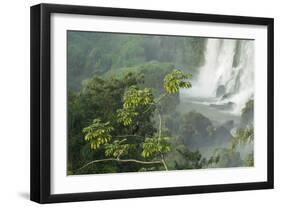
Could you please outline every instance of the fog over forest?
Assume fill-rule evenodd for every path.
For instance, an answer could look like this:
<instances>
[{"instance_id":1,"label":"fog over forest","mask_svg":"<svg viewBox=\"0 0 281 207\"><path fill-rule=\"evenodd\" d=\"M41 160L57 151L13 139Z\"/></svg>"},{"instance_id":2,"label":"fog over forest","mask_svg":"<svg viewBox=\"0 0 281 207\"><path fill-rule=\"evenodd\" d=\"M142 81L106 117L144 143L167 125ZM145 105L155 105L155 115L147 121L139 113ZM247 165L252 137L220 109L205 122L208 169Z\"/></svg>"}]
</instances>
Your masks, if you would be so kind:
<instances>
[{"instance_id":1,"label":"fog over forest","mask_svg":"<svg viewBox=\"0 0 281 207\"><path fill-rule=\"evenodd\" d=\"M254 40L218 39L213 38L147 35L109 33L99 32L84 32L68 31L67 36L68 130L68 158L67 169L68 175L106 173L135 172L165 170L185 170L210 168L249 167L254 166L254 131L253 127L254 111Z\"/></svg>"}]
</instances>

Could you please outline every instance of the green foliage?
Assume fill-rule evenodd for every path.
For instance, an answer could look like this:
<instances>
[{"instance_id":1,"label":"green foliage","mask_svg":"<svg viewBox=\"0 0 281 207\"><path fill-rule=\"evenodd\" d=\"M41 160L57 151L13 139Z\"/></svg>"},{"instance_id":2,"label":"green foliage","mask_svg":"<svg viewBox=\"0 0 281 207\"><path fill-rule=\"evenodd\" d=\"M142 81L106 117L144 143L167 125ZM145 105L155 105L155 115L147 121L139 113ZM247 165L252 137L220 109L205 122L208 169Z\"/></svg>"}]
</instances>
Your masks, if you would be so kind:
<instances>
[{"instance_id":1,"label":"green foliage","mask_svg":"<svg viewBox=\"0 0 281 207\"><path fill-rule=\"evenodd\" d=\"M254 106L254 100L249 100L246 104L244 108L242 109L242 113L247 113L249 111L253 110Z\"/></svg>"},{"instance_id":2,"label":"green foliage","mask_svg":"<svg viewBox=\"0 0 281 207\"><path fill-rule=\"evenodd\" d=\"M231 148L234 149L239 145L249 143L247 142L253 141L254 137L254 129L251 127L246 127L245 129L241 128L236 129L233 133L232 138Z\"/></svg>"},{"instance_id":3,"label":"green foliage","mask_svg":"<svg viewBox=\"0 0 281 207\"><path fill-rule=\"evenodd\" d=\"M232 150L233 149L223 148L219 148L214 151L213 156L212 154L213 159L217 159L218 162L214 163L210 166L208 167L238 167L243 165L243 161L240 156L240 153Z\"/></svg>"},{"instance_id":4,"label":"green foliage","mask_svg":"<svg viewBox=\"0 0 281 207\"><path fill-rule=\"evenodd\" d=\"M250 153L250 155L249 153L244 161L244 166L250 167L254 166L254 153Z\"/></svg>"},{"instance_id":5,"label":"green foliage","mask_svg":"<svg viewBox=\"0 0 281 207\"><path fill-rule=\"evenodd\" d=\"M138 84L142 81L139 77L132 73L128 73L123 77L119 79L115 78L111 78L107 79L100 77L95 77L86 81L84 81L83 86L79 94L78 99L79 104L82 109L81 114L85 117L81 121L84 126L89 123L93 118L102 118L102 120L107 120L114 124L116 118L115 115L117 109L121 108L123 104L122 99L124 93L128 87ZM88 123L83 123L87 121Z\"/></svg>"},{"instance_id":6,"label":"green foliage","mask_svg":"<svg viewBox=\"0 0 281 207\"><path fill-rule=\"evenodd\" d=\"M243 124L250 125L254 124L253 123L254 109L254 100L249 100L246 104L244 108L242 110L241 119Z\"/></svg>"},{"instance_id":7,"label":"green foliage","mask_svg":"<svg viewBox=\"0 0 281 207\"><path fill-rule=\"evenodd\" d=\"M147 88L151 90L154 97L158 97L165 93L165 90L163 86L163 82L159 80L163 80L166 75L172 72L172 71L175 67L173 64L157 62L158 61L151 61L146 63L138 65L132 67L122 68L119 70L112 70L106 73L105 76L108 77L115 77L122 78L125 74L129 73L133 73L142 78L143 82L138 85L139 89L143 89ZM163 99L159 104L161 108L162 113L169 113L174 110L175 110L180 101L179 100L179 93L174 93L176 94L170 94ZM157 101L157 98L155 98L155 101Z\"/></svg>"},{"instance_id":8,"label":"green foliage","mask_svg":"<svg viewBox=\"0 0 281 207\"><path fill-rule=\"evenodd\" d=\"M141 106L145 106L153 104L153 100L154 101L151 89L146 88L142 90L139 89L135 86L131 86L125 93L123 99L123 108L117 110L117 117L119 122L126 126L130 125L132 122L134 117L138 116L139 114L136 110Z\"/></svg>"},{"instance_id":9,"label":"green foliage","mask_svg":"<svg viewBox=\"0 0 281 207\"><path fill-rule=\"evenodd\" d=\"M143 148L142 155L144 158L155 156L160 154L164 154L170 152L170 149L171 151L169 140L171 139L168 137L162 137L158 138L154 137L152 138L146 138L143 144Z\"/></svg>"},{"instance_id":10,"label":"green foliage","mask_svg":"<svg viewBox=\"0 0 281 207\"><path fill-rule=\"evenodd\" d=\"M123 107L125 109L131 108L135 108L141 105L145 106L153 103L153 97L151 89L145 88L142 90L139 89L135 86L131 86L126 92L124 95L123 102L124 102Z\"/></svg>"},{"instance_id":11,"label":"green foliage","mask_svg":"<svg viewBox=\"0 0 281 207\"><path fill-rule=\"evenodd\" d=\"M148 88L140 89L135 85L132 85L125 91L122 100L122 108L117 109L116 112L117 121L125 126L129 126L134 123L134 119L138 118L147 112L153 112L153 110L149 110L152 106L157 107L163 98L169 93L158 96L160 97L155 102L152 89ZM93 123L82 130L86 133L85 140L89 141L93 150L97 150L100 146L104 146L104 152L106 157L113 157L119 160L121 156L128 155L130 148L137 143L130 144L126 143L127 139L120 140L116 139L112 141L112 137L111 133L115 133L114 127L110 126L110 122L102 123L100 119L94 119ZM162 161L164 155L171 151L170 137L162 136L162 117L159 109L158 108L159 128L158 134L151 138L145 138L142 143L138 143L142 146L141 156L145 158L155 158L160 155ZM183 87L192 87L184 79L189 76L178 70L173 70L170 74L166 75L166 83L171 86L176 84L177 90ZM98 78L97 82L104 83L104 80ZM169 83L167 76L171 76L170 81L176 83ZM165 161L162 162L166 170L167 168ZM122 135L118 137L122 137Z\"/></svg>"},{"instance_id":12,"label":"green foliage","mask_svg":"<svg viewBox=\"0 0 281 207\"><path fill-rule=\"evenodd\" d=\"M216 164L220 161L221 157L220 159L220 155L215 155L211 156L207 162L207 165L211 165Z\"/></svg>"},{"instance_id":13,"label":"green foliage","mask_svg":"<svg viewBox=\"0 0 281 207\"><path fill-rule=\"evenodd\" d=\"M191 84L189 80L187 80L191 78L191 74L187 74L179 70L174 69L171 73L167 74L164 79L164 87L167 93L170 94L178 93L180 88L190 88L191 86Z\"/></svg>"},{"instance_id":14,"label":"green foliage","mask_svg":"<svg viewBox=\"0 0 281 207\"><path fill-rule=\"evenodd\" d=\"M135 109L129 108L122 108L117 110L117 114L118 122L122 123L124 126L128 126L133 123L132 122L134 117L138 116L139 113L134 110Z\"/></svg>"},{"instance_id":15,"label":"green foliage","mask_svg":"<svg viewBox=\"0 0 281 207\"><path fill-rule=\"evenodd\" d=\"M106 143L105 146L105 154L107 157L111 157L118 158L118 159L122 156L124 156L128 154L130 148L132 148L132 145L128 144L122 144L128 140L126 139L122 139L124 140L116 140L111 143Z\"/></svg>"},{"instance_id":16,"label":"green foliage","mask_svg":"<svg viewBox=\"0 0 281 207\"><path fill-rule=\"evenodd\" d=\"M199 169L206 168L211 165L218 162L219 161L219 157L217 156L212 156L208 159L204 158L201 154L199 150L192 151L187 148L186 146L180 145L176 147L176 153L179 154L182 159L177 159L173 162L175 162L175 168L179 170L188 169Z\"/></svg>"},{"instance_id":17,"label":"green foliage","mask_svg":"<svg viewBox=\"0 0 281 207\"><path fill-rule=\"evenodd\" d=\"M120 48L118 52L118 57L115 57L113 60L113 67L128 67L145 62L144 51L144 50L141 46L142 42L142 38L137 36L135 37L134 37L130 35L126 42L123 43L125 44L120 45Z\"/></svg>"},{"instance_id":18,"label":"green foliage","mask_svg":"<svg viewBox=\"0 0 281 207\"><path fill-rule=\"evenodd\" d=\"M180 125L179 136L183 143L190 147L194 149L199 148L197 147L208 146L213 140L214 132L214 128L212 122L205 116L198 112L194 111L190 111L182 116L182 118L179 124Z\"/></svg>"},{"instance_id":19,"label":"green foliage","mask_svg":"<svg viewBox=\"0 0 281 207\"><path fill-rule=\"evenodd\" d=\"M162 118L159 108L157 109L159 121L158 134L151 138L146 138L139 143L135 142L127 143L127 139L118 140L118 137L125 137L117 131L119 127L113 127L110 121L103 123L100 118L96 119L87 127L83 128L83 133L85 133L85 141L90 142L91 149L94 151L98 151L103 146L104 156L114 158L118 160L122 157L129 154L129 150L135 146L142 146L142 150L139 155L145 158L156 159L159 155L166 170L167 168L164 160L164 155L171 151L171 147L169 142L170 138L166 136L162 136ZM122 99L122 108L115 109L117 113L110 115L117 118L117 123L121 123L126 127L122 129L127 132L132 129L132 134L127 136L128 137L134 136L138 137L143 137L136 134L139 127L139 123L145 124L150 119L141 120L148 114L153 113L155 108L159 107L159 104L167 94L163 94L155 101L151 88L145 88L141 89L136 85L131 85L125 90ZM99 78L94 82L88 82L85 86L83 92L84 93L91 89L97 90L97 86L101 85L105 85L106 81ZM179 84L178 88L186 86L183 84ZM135 123L138 128L136 129L132 127ZM175 70L171 72L175 74ZM116 133L116 136L111 135ZM101 90L97 91L101 93ZM178 74L179 70L176 74ZM164 127L163 131L165 131Z\"/></svg>"},{"instance_id":20,"label":"green foliage","mask_svg":"<svg viewBox=\"0 0 281 207\"><path fill-rule=\"evenodd\" d=\"M96 149L100 147L102 145L108 143L111 139L112 137L110 133L115 129L110 125L110 122L102 123L100 119L94 119L92 124L87 127L86 126L83 130L83 133L85 133L85 140L90 142L91 147L92 149Z\"/></svg>"},{"instance_id":21,"label":"green foliage","mask_svg":"<svg viewBox=\"0 0 281 207\"><path fill-rule=\"evenodd\" d=\"M149 119L152 113L147 113L143 115L139 119L143 125L135 126L138 124L132 124L130 129L121 127L117 120L116 110L122 108L123 104L122 99L125 92L129 86L141 84L143 81L142 77L132 73L127 73L120 77L102 77L96 76L83 82L83 86L79 92L74 92L68 88L68 136L68 161L67 165L69 171L76 173L76 171L81 165L94 159L101 159L105 156L102 146L96 150L90 150L90 143L84 139L85 134L81 130L90 125L95 118L105 121L109 121L114 130L110 135L114 136L117 134L130 134L134 131L135 134L143 135L147 134L149 136L154 133L153 125L151 123ZM113 172L117 172L121 170L119 166L112 164L110 165L102 163L104 164L99 164L99 168L92 167L88 167L85 169L79 171L80 174L89 173L103 173L105 169L116 170Z\"/></svg>"},{"instance_id":22,"label":"green foliage","mask_svg":"<svg viewBox=\"0 0 281 207\"><path fill-rule=\"evenodd\" d=\"M89 32L67 31L67 52L68 79L69 87L73 90L77 91L80 89L82 81L93 75L102 75L110 71L119 71L126 67L132 67L152 61L156 61L160 63L168 63L173 64L176 68L187 69L195 74L197 70L204 62L205 38L163 36L151 35L136 35L111 33L93 32Z\"/></svg>"},{"instance_id":23,"label":"green foliage","mask_svg":"<svg viewBox=\"0 0 281 207\"><path fill-rule=\"evenodd\" d=\"M220 166L254 166L253 152L248 155L241 160L240 154L234 150L222 148L221 143L216 143L221 149L209 157L209 152L204 152L202 146L215 147L210 145L215 142L217 136L226 137L226 143L233 142L236 150L238 145L245 145L248 136L245 132L236 134L232 138L229 134L230 129L213 124L205 115L193 112L183 115L182 111L175 111L179 103L179 89L192 87L190 81L191 77L190 72L195 75L204 61L205 38L163 36L116 34L93 32L75 32L69 31L67 49L68 87L68 158L67 168L69 174L106 173L161 170L163 166L156 164L147 165L131 163L117 163L112 161L98 163L77 171L81 166L90 161L109 158L122 159L133 159L149 161L158 161L163 154L169 170L180 169L195 169ZM254 101L250 100L242 111L241 119L243 124L236 126L244 130L244 125L252 126ZM158 111L161 115L162 123L159 131ZM184 148L179 148L179 145L184 145ZM103 133L103 128L107 128Z\"/></svg>"}]
</instances>

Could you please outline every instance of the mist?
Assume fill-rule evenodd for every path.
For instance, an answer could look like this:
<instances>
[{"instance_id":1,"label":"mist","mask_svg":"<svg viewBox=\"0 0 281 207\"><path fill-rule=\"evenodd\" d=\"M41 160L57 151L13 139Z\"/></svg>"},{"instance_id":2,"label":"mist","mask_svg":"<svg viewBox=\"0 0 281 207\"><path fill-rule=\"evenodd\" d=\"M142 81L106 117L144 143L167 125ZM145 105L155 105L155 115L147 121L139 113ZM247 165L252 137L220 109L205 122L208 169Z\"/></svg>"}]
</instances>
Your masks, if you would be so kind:
<instances>
[{"instance_id":1,"label":"mist","mask_svg":"<svg viewBox=\"0 0 281 207\"><path fill-rule=\"evenodd\" d=\"M254 57L254 40L175 36L90 32L68 31L67 45L68 119L68 174L85 174L153 171L158 170L184 170L208 168L247 167L254 166ZM100 149L91 149L84 137L83 129L91 127L94 119L94 125L110 125L110 129L114 129L114 133L107 135L116 143L121 143L128 147L126 157L130 159L143 160L142 152L145 140L151 140L163 137L170 141L166 143L169 147L165 154L165 168L158 165L154 166L144 166L133 163L102 163L81 169L82 165L93 160L103 160L107 157L102 143ZM149 97L157 104L157 111L150 111L145 105L133 113L138 116L130 120L131 125L122 125L117 121L118 111L124 106L123 102L127 91L132 87L142 95L144 91L151 93ZM176 71L188 78L192 87L187 87L172 94L167 93L164 84L165 77ZM155 153L150 161L160 159L159 154ZM125 134L133 136L121 141L121 137Z\"/></svg>"},{"instance_id":2,"label":"mist","mask_svg":"<svg viewBox=\"0 0 281 207\"><path fill-rule=\"evenodd\" d=\"M214 130L215 135L206 135L212 137L210 142L206 145L206 137L201 139L201 142L193 143L187 143L192 150L198 149L205 157L211 156L213 152L220 148L225 149L231 148L231 141L232 131L242 127L246 123L242 119L243 110L249 101L254 100L254 40L217 39L209 38L206 42L204 54L204 65L198 68L198 72L193 80L193 84L191 89L182 89L180 92L180 103L177 109L180 113L198 112L210 120L210 125ZM229 166L236 166L249 155L253 153L254 144L253 140L238 146L237 152ZM248 118L249 120L245 125L253 127L253 110Z\"/></svg>"}]
</instances>

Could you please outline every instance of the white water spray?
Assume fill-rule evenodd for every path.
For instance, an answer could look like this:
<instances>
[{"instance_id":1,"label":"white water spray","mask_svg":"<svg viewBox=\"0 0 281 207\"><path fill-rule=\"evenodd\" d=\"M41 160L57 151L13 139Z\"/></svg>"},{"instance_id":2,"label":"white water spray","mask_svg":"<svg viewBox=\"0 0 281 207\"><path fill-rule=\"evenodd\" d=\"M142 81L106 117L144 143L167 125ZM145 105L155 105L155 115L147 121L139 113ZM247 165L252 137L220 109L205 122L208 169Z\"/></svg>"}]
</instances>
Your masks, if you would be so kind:
<instances>
[{"instance_id":1,"label":"white water spray","mask_svg":"<svg viewBox=\"0 0 281 207\"><path fill-rule=\"evenodd\" d=\"M181 96L186 97L201 98L205 100L207 104L223 104L232 103L233 107L231 113L240 114L241 110L249 99L253 98L254 94L254 41L250 40L217 39L208 39L206 44L205 55L205 64L199 70L197 80L193 81L193 88L181 91ZM223 88L223 95L219 96L216 94L219 87Z\"/></svg>"}]
</instances>

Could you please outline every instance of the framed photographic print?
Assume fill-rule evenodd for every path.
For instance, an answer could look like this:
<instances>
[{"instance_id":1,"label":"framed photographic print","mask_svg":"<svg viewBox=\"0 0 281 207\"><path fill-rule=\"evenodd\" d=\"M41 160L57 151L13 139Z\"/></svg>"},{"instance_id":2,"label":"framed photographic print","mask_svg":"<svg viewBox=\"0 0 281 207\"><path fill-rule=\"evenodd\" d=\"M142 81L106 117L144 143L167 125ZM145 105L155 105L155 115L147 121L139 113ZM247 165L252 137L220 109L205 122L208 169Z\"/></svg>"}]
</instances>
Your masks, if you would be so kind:
<instances>
[{"instance_id":1,"label":"framed photographic print","mask_svg":"<svg viewBox=\"0 0 281 207\"><path fill-rule=\"evenodd\" d=\"M41 4L31 7L31 200L44 203L125 198L261 189L273 189L273 19L265 18L143 10L46 4Z\"/></svg>"}]
</instances>

